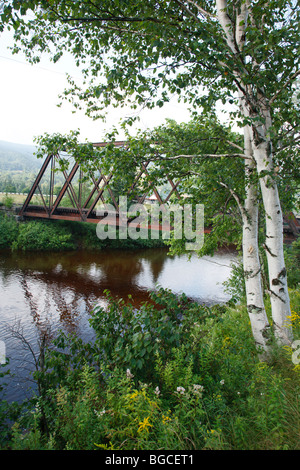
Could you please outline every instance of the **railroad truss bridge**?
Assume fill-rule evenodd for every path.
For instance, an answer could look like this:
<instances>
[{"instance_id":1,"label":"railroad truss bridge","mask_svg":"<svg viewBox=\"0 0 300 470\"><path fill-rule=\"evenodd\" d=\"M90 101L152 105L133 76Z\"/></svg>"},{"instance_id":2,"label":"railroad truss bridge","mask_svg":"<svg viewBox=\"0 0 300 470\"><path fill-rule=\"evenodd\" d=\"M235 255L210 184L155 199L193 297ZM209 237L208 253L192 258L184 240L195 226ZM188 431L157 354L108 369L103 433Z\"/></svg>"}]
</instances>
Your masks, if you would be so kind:
<instances>
[{"instance_id":1,"label":"railroad truss bridge","mask_svg":"<svg viewBox=\"0 0 300 470\"><path fill-rule=\"evenodd\" d=\"M100 168L98 175L90 175L90 183L88 193L84 192L84 183L81 178L82 172L79 165L76 161L69 172L61 169L64 180L57 194L54 194L55 186L55 174L54 170L57 164L58 155L47 155L28 195L19 213L20 217L55 219L93 223L97 223L105 217L105 224L118 224L120 219L119 214L119 206L111 187L114 174L104 175ZM180 179L176 183L167 175L169 189L162 194L156 187L154 183L150 184L147 191L143 194L138 196L135 201L141 204L146 203L158 202L162 206L168 202L174 192L180 201L181 197L179 191ZM300 230L300 219L292 213L284 215L283 231L286 237L293 239L299 236ZM133 183L127 194L130 199L140 181L148 173L149 161L141 164L140 170L137 174ZM114 205L115 213L110 222L108 211L102 215L97 215L97 203L107 204L107 195L109 195L110 203ZM49 195L45 196L41 188L41 182L45 176L48 169L49 176ZM92 144L96 147L104 147L107 143L102 142ZM114 144L119 147L125 146L127 142L119 141ZM63 203L68 196L68 204L66 208ZM77 175L76 191L73 183ZM209 232L210 228L206 228L204 232ZM130 218L126 221L133 223ZM37 205L36 199L40 199ZM158 226L152 228L162 228Z\"/></svg>"}]
</instances>

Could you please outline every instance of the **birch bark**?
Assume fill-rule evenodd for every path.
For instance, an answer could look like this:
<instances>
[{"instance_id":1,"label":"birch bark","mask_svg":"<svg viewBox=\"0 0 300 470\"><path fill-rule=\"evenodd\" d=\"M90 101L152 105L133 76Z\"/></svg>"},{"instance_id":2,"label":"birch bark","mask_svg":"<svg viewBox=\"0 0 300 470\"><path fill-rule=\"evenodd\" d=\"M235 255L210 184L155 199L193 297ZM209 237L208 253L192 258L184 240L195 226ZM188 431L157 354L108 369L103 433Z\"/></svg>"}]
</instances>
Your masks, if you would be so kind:
<instances>
[{"instance_id":1,"label":"birch bark","mask_svg":"<svg viewBox=\"0 0 300 470\"><path fill-rule=\"evenodd\" d=\"M247 308L250 320L253 335L257 348L262 350L261 356L264 360L265 354L269 352L270 326L265 309L262 284L261 267L259 256L258 235L258 216L259 212L258 201L258 187L253 181L252 174L255 170L255 164L253 160L245 160L246 194L243 213L242 212L243 228L243 263L247 304ZM244 144L246 156L252 154L251 142L251 135L248 125L244 130Z\"/></svg>"},{"instance_id":2,"label":"birch bark","mask_svg":"<svg viewBox=\"0 0 300 470\"><path fill-rule=\"evenodd\" d=\"M272 149L271 141L268 131L271 125L271 113L263 93L259 90L249 89L249 86L243 83L242 77L236 74L239 87L239 96L242 114L247 118L256 118L251 127L251 133L248 126L244 128L246 145L251 145L252 154L256 164L265 213L266 227L266 238L265 247L268 263L269 285L274 331L277 340L282 344L290 344L292 337L291 331L287 326L287 318L290 314L290 306L287 282L287 274L284 261L283 240L283 220L277 185L274 175ZM249 0L242 2L237 14L235 25L227 12L227 0L216 0L218 20L224 32L226 43L234 55L240 54L245 40L245 31L250 4ZM255 196L254 188L250 186L246 187L247 192L245 204L250 218L243 218L243 239L244 269L246 274L249 267L252 275L256 273L255 266L259 269L259 260L248 256L250 238L254 242L253 249L255 251L255 244L253 236L257 238L254 225L257 218L257 206L254 202ZM257 281L254 277L246 277L247 304L256 291L254 306L259 298L257 287L251 284ZM263 318L258 321L253 320L255 325L262 322L258 330L266 332L267 324ZM257 303L259 312L262 304ZM252 317L251 309L248 308L249 313ZM263 347L266 347L266 343L262 342ZM252 110L256 109L255 116ZM260 117L260 122L256 119Z\"/></svg>"},{"instance_id":3,"label":"birch bark","mask_svg":"<svg viewBox=\"0 0 300 470\"><path fill-rule=\"evenodd\" d=\"M287 272L285 267L283 237L283 218L276 180L274 174L271 140L268 135L268 129L271 123L270 114L262 96L260 98L261 108L261 115L265 118L263 124L252 126L252 142L253 154L256 162L265 214L266 238L264 247L267 255L269 280L269 288L274 332L277 339L281 344L289 344L293 341L291 329L287 327L288 322L288 318L291 314L288 288L287 281Z\"/></svg>"}]
</instances>

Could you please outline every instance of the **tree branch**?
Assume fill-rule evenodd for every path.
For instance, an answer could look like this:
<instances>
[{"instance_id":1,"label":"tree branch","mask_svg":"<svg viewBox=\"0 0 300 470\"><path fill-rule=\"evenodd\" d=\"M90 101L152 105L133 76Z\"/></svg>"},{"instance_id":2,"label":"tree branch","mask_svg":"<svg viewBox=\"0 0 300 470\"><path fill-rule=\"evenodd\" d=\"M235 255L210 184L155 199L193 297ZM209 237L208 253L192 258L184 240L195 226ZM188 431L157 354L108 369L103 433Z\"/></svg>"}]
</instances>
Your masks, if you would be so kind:
<instances>
[{"instance_id":1,"label":"tree branch","mask_svg":"<svg viewBox=\"0 0 300 470\"><path fill-rule=\"evenodd\" d=\"M222 28L225 34L226 40L228 46L234 54L238 53L232 32L230 30L230 26L233 30L234 26L234 25L232 21L227 12L227 0L216 0L217 14L219 21L220 25Z\"/></svg>"},{"instance_id":2,"label":"tree branch","mask_svg":"<svg viewBox=\"0 0 300 470\"><path fill-rule=\"evenodd\" d=\"M199 18L186 6L179 0L175 0L177 4L178 3L194 20L199 21Z\"/></svg>"},{"instance_id":3,"label":"tree branch","mask_svg":"<svg viewBox=\"0 0 300 470\"><path fill-rule=\"evenodd\" d=\"M243 152L244 149L240 146L228 140L226 140L227 143L234 147Z\"/></svg>"},{"instance_id":4,"label":"tree branch","mask_svg":"<svg viewBox=\"0 0 300 470\"><path fill-rule=\"evenodd\" d=\"M170 157L161 157L165 160L176 160L182 158L190 159L199 158L221 158L223 157L228 158L226 157L240 158L252 160L252 158L247 156L243 154L237 154L239 153L235 154L205 154L185 155L178 155Z\"/></svg>"},{"instance_id":5,"label":"tree branch","mask_svg":"<svg viewBox=\"0 0 300 470\"><path fill-rule=\"evenodd\" d=\"M220 181L219 180L219 184L227 189L236 201L242 216L243 217L247 217L247 215L244 207L240 199L240 198L236 192L226 184Z\"/></svg>"},{"instance_id":6,"label":"tree branch","mask_svg":"<svg viewBox=\"0 0 300 470\"><path fill-rule=\"evenodd\" d=\"M195 6L202 15L206 17L213 17L215 16L198 5L195 1L191 0L187 0L187 2Z\"/></svg>"},{"instance_id":7,"label":"tree branch","mask_svg":"<svg viewBox=\"0 0 300 470\"><path fill-rule=\"evenodd\" d=\"M293 74L284 84L275 94L269 101L269 105L271 105L276 99L279 95L300 73L300 70L299 70Z\"/></svg>"},{"instance_id":8,"label":"tree branch","mask_svg":"<svg viewBox=\"0 0 300 470\"><path fill-rule=\"evenodd\" d=\"M91 22L89 23L101 21L106 22L128 22L132 23L150 21L161 24L163 21L153 17L143 17L145 18L137 17L125 17L119 16L121 17L114 16L116 17L104 16L99 16L94 17L73 17L67 18L65 17L61 18L61 21L66 23L75 21L80 22Z\"/></svg>"}]
</instances>

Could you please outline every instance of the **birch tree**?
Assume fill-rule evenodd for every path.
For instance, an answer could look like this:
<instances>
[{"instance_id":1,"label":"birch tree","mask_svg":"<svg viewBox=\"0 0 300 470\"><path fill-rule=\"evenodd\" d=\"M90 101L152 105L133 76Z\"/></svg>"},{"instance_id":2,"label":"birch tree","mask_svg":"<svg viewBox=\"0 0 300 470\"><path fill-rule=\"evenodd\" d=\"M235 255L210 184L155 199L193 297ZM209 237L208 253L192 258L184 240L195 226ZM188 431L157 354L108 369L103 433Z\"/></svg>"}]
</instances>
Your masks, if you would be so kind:
<instances>
[{"instance_id":1,"label":"birch tree","mask_svg":"<svg viewBox=\"0 0 300 470\"><path fill-rule=\"evenodd\" d=\"M255 169L258 176L258 186L251 178L247 178L245 203L243 207L244 263L249 313L254 331L258 331L256 341L266 349L266 343L263 339L268 328L261 292L257 244L257 194L261 193L265 214L266 236L264 245L268 260L269 290L272 307L272 318L277 339L284 344L291 342L291 333L285 326L290 310L286 271L283 254L283 221L273 157L279 152L282 139L290 138L290 146L297 133L299 123L294 104L294 84L299 72L299 11L294 0L154 0L126 2L122 0L61 0L9 0L2 3L2 29L7 25L15 30L16 52L23 48L30 62L38 62L41 54L48 52L56 62L66 51L72 54L77 65L81 67L86 81L82 88L69 77L69 88L61 96L73 102L76 109L84 106L89 117L97 118L108 105L139 107L162 107L174 93L190 104L192 110L198 111L211 109L217 102L236 106L232 116L244 130L245 142L245 175L251 175Z\"/></svg>"},{"instance_id":2,"label":"birch tree","mask_svg":"<svg viewBox=\"0 0 300 470\"><path fill-rule=\"evenodd\" d=\"M243 116L248 118L252 126L246 125L245 132L245 137L249 142L255 163L257 167L262 195L266 216L266 239L265 246L268 262L270 295L272 306L272 317L274 322L275 332L281 342L286 343L292 338L286 326L287 322L287 317L290 313L287 277L283 254L283 218L273 166L271 134L272 123L270 102L274 101L277 93L269 100L263 84L254 88L252 83L248 84L240 73L236 73L237 85L239 89L239 100ZM246 33L248 22L253 25L255 21L253 15L253 9L250 1L242 2L236 10L235 21L228 15L228 0L216 0L217 15L225 37L227 45L235 56L239 55L242 51L246 40ZM248 208L248 216L254 221L253 206L253 201ZM244 268L247 273L248 262L246 262L247 254L244 254ZM262 17L259 30L263 32L263 22L266 18ZM260 65L253 56L253 64L256 68ZM245 234L244 243L247 243L247 234ZM253 189L249 187L249 197ZM249 228L244 223L245 231ZM250 277L255 271L255 267L251 272ZM297 77L297 71L292 76Z\"/></svg>"},{"instance_id":3,"label":"birch tree","mask_svg":"<svg viewBox=\"0 0 300 470\"><path fill-rule=\"evenodd\" d=\"M239 136L231 132L229 128L219 122L215 116L201 117L187 124L178 125L170 120L167 126L163 126L139 137L140 147L136 147L136 140L132 141L133 153L131 160L138 163L139 159L151 159L151 150L145 148L145 141L156 148L152 161L162 163L168 170L168 174L173 178L180 177L182 189L195 202L200 201L205 205L206 221L212 228L212 232L204 245L200 255L210 254L222 244L236 242L240 234L240 230L236 230L236 224L242 226L242 246L245 286L248 311L253 335L257 348L261 354L261 358L265 358L270 349L270 326L264 304L264 293L258 241L259 219L259 191L257 174L252 154L249 127L244 130L244 150ZM149 176L152 181L159 181L161 171L153 169ZM170 246L177 248L180 242L173 242ZM244 154L233 153L237 149ZM218 148L218 154L214 153L214 148ZM159 146L154 144L161 141ZM238 213L234 208L238 206Z\"/></svg>"}]
</instances>

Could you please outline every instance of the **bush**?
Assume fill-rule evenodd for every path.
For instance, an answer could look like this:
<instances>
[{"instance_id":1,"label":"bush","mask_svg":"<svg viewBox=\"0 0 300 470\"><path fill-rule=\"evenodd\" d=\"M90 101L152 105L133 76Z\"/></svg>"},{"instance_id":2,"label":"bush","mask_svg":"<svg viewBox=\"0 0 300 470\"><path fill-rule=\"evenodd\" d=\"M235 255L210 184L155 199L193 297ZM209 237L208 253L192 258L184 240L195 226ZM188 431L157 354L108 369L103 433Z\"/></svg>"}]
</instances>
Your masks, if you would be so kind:
<instances>
[{"instance_id":1,"label":"bush","mask_svg":"<svg viewBox=\"0 0 300 470\"><path fill-rule=\"evenodd\" d=\"M96 224L65 221L37 221L33 220L24 222L16 222L15 218L0 215L0 248L7 248L15 250L32 251L57 251L81 249L88 250L101 250L106 248L115 249L130 249L149 248L165 246L163 240L133 240L129 239L121 240L118 239L114 240L101 240L96 236Z\"/></svg>"},{"instance_id":2,"label":"bush","mask_svg":"<svg viewBox=\"0 0 300 470\"><path fill-rule=\"evenodd\" d=\"M6 216L0 216L0 249L9 248L11 247L13 243L17 240L19 232L19 226L14 217L9 217L5 215Z\"/></svg>"},{"instance_id":3,"label":"bush","mask_svg":"<svg viewBox=\"0 0 300 470\"><path fill-rule=\"evenodd\" d=\"M19 223L13 217L6 216L0 216L0 249L7 249L27 251L35 251L39 250L44 251L55 251L75 249L75 244L73 240L72 233L62 226L62 225L43 222L32 221Z\"/></svg>"},{"instance_id":4,"label":"bush","mask_svg":"<svg viewBox=\"0 0 300 470\"><path fill-rule=\"evenodd\" d=\"M72 240L72 235L62 228L58 226L48 224L41 222L20 223L17 239L12 242L12 250L34 251L38 250L47 251L59 251L63 250L74 249L74 244Z\"/></svg>"},{"instance_id":5,"label":"bush","mask_svg":"<svg viewBox=\"0 0 300 470\"><path fill-rule=\"evenodd\" d=\"M212 314L209 308L195 303L191 303L185 295L178 297L168 290L160 289L150 295L153 303L146 303L137 309L129 302L112 298L107 291L108 308L97 307L92 313L90 322L95 332L96 338L95 344L98 349L101 361L113 368L115 367L128 368L134 373L138 373L141 380L151 380L155 374L155 358L159 354L165 362L168 358L173 349L190 340L189 335L191 327L195 321L195 315L199 323Z\"/></svg>"},{"instance_id":6,"label":"bush","mask_svg":"<svg viewBox=\"0 0 300 470\"><path fill-rule=\"evenodd\" d=\"M12 196L8 196L7 193L4 198L3 197L2 201L4 205L7 209L11 209L13 206L14 202L14 198Z\"/></svg>"}]
</instances>

